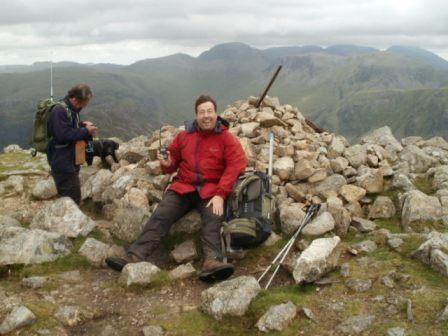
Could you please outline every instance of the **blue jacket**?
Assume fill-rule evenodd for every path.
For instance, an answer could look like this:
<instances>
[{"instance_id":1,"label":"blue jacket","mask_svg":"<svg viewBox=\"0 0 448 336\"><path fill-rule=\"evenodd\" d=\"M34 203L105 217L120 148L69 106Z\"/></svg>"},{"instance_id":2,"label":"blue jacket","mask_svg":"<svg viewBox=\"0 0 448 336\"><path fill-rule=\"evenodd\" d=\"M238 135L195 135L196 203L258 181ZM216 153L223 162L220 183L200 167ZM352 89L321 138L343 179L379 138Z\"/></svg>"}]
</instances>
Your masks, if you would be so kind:
<instances>
[{"instance_id":1,"label":"blue jacket","mask_svg":"<svg viewBox=\"0 0 448 336\"><path fill-rule=\"evenodd\" d=\"M65 106L61 104L54 105L47 125L48 133L52 138L49 142L47 150L47 158L53 172L56 173L74 173L79 171L79 165L75 165L75 142L81 140L88 140L90 136L86 127L80 127L79 112L82 110L76 108L72 105L67 96L63 100L68 108L68 112ZM71 121L68 117L68 113L71 113Z\"/></svg>"}]
</instances>

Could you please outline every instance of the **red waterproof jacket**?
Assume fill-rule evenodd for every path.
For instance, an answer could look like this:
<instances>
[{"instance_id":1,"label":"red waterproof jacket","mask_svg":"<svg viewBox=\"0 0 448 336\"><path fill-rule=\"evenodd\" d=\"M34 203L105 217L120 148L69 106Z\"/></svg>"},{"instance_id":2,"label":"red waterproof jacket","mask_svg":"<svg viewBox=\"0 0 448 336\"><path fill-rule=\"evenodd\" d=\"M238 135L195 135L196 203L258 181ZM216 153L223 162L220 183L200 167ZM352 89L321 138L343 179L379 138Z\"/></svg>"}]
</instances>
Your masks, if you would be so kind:
<instances>
[{"instance_id":1,"label":"red waterproof jacket","mask_svg":"<svg viewBox=\"0 0 448 336\"><path fill-rule=\"evenodd\" d=\"M214 131L204 132L199 129L196 121L187 126L185 131L183 131L176 136L168 148L170 152L172 163L170 167L162 167L163 172L169 174L179 170L172 184L169 188L177 193L182 194L193 192L197 190L202 199L207 199L217 195L221 196L225 199L231 192L234 184L239 176L245 169L247 165L247 160L243 149L239 141L233 134L228 131L228 122L218 117L217 123Z\"/></svg>"}]
</instances>

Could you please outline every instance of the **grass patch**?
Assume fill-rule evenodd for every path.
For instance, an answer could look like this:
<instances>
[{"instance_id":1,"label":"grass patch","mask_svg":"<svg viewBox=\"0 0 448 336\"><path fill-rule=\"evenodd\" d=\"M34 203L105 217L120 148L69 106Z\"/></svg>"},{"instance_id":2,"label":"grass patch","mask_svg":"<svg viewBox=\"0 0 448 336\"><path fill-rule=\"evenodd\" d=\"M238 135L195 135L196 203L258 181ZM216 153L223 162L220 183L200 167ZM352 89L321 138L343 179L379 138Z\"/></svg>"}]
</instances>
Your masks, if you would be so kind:
<instances>
[{"instance_id":1,"label":"grass patch","mask_svg":"<svg viewBox=\"0 0 448 336\"><path fill-rule=\"evenodd\" d=\"M35 323L27 328L23 329L23 335L33 334L41 329L50 329L59 325L59 322L52 317L57 307L57 305L51 303L45 300L34 300L26 303L25 306L31 310L35 315L37 319Z\"/></svg>"},{"instance_id":2,"label":"grass patch","mask_svg":"<svg viewBox=\"0 0 448 336\"><path fill-rule=\"evenodd\" d=\"M424 193L428 195L433 194L435 191L433 187L432 181L433 179L432 178L428 179L422 176L418 176L412 181L416 188Z\"/></svg>"},{"instance_id":3,"label":"grass patch","mask_svg":"<svg viewBox=\"0 0 448 336\"><path fill-rule=\"evenodd\" d=\"M393 218L387 219L375 219L374 223L375 222L379 228L387 229L388 230L392 233L401 233L402 231L401 226L401 222L400 218L398 214L397 214L392 217Z\"/></svg>"},{"instance_id":4,"label":"grass patch","mask_svg":"<svg viewBox=\"0 0 448 336\"><path fill-rule=\"evenodd\" d=\"M419 235L415 235L411 234L405 238L403 239L403 243L399 248L400 253L406 257L410 257L412 253L413 252L419 248L422 243L427 240L425 238Z\"/></svg>"},{"instance_id":5,"label":"grass patch","mask_svg":"<svg viewBox=\"0 0 448 336\"><path fill-rule=\"evenodd\" d=\"M435 230L435 231L444 232L446 231L446 227L441 220L436 220L432 221L428 220L426 221L418 221L410 223L409 225L414 232L423 233L424 233Z\"/></svg>"}]
</instances>

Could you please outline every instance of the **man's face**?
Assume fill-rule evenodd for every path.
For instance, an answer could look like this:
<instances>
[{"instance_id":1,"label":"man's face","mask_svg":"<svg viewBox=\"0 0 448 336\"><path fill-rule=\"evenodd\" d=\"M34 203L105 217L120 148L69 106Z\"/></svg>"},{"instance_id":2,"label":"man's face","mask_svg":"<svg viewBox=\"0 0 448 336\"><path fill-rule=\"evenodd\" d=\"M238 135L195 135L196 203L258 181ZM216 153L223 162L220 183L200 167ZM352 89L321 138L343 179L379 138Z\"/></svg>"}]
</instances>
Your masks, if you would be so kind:
<instances>
[{"instance_id":1,"label":"man's face","mask_svg":"<svg viewBox=\"0 0 448 336\"><path fill-rule=\"evenodd\" d=\"M206 102L197 106L196 117L198 124L200 129L204 131L210 131L214 129L216 124L217 118L218 116L216 111L212 102Z\"/></svg>"},{"instance_id":2,"label":"man's face","mask_svg":"<svg viewBox=\"0 0 448 336\"><path fill-rule=\"evenodd\" d=\"M76 98L71 98L70 100L72 104L75 108L84 108L89 104L90 100L90 99L85 100L83 101Z\"/></svg>"}]
</instances>

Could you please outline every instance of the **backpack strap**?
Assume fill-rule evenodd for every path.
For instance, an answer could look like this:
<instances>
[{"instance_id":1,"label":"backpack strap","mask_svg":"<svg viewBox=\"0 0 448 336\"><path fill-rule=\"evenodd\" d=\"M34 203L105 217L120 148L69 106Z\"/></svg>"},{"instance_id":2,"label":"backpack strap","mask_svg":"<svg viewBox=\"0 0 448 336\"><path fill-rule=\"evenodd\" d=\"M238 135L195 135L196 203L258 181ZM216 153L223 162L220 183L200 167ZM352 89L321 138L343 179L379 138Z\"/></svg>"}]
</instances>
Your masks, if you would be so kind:
<instances>
[{"instance_id":1,"label":"backpack strap","mask_svg":"<svg viewBox=\"0 0 448 336\"><path fill-rule=\"evenodd\" d=\"M241 200L242 202L242 191L252 182L260 179L260 177L256 175L250 175L252 176L245 177L241 183L236 186L233 192L231 200L230 199L231 205L231 211L234 212L238 210L238 205Z\"/></svg>"},{"instance_id":2,"label":"backpack strap","mask_svg":"<svg viewBox=\"0 0 448 336\"><path fill-rule=\"evenodd\" d=\"M70 125L72 125L73 121L73 117L71 112L67 104L62 100L51 105L50 110L51 112L56 105L61 105L66 111L67 117L69 121ZM70 144L55 144L55 148L64 148L68 146ZM79 115L77 115L76 118L76 128L79 128ZM49 142L48 143L54 139L54 137L52 134L49 138Z\"/></svg>"}]
</instances>

